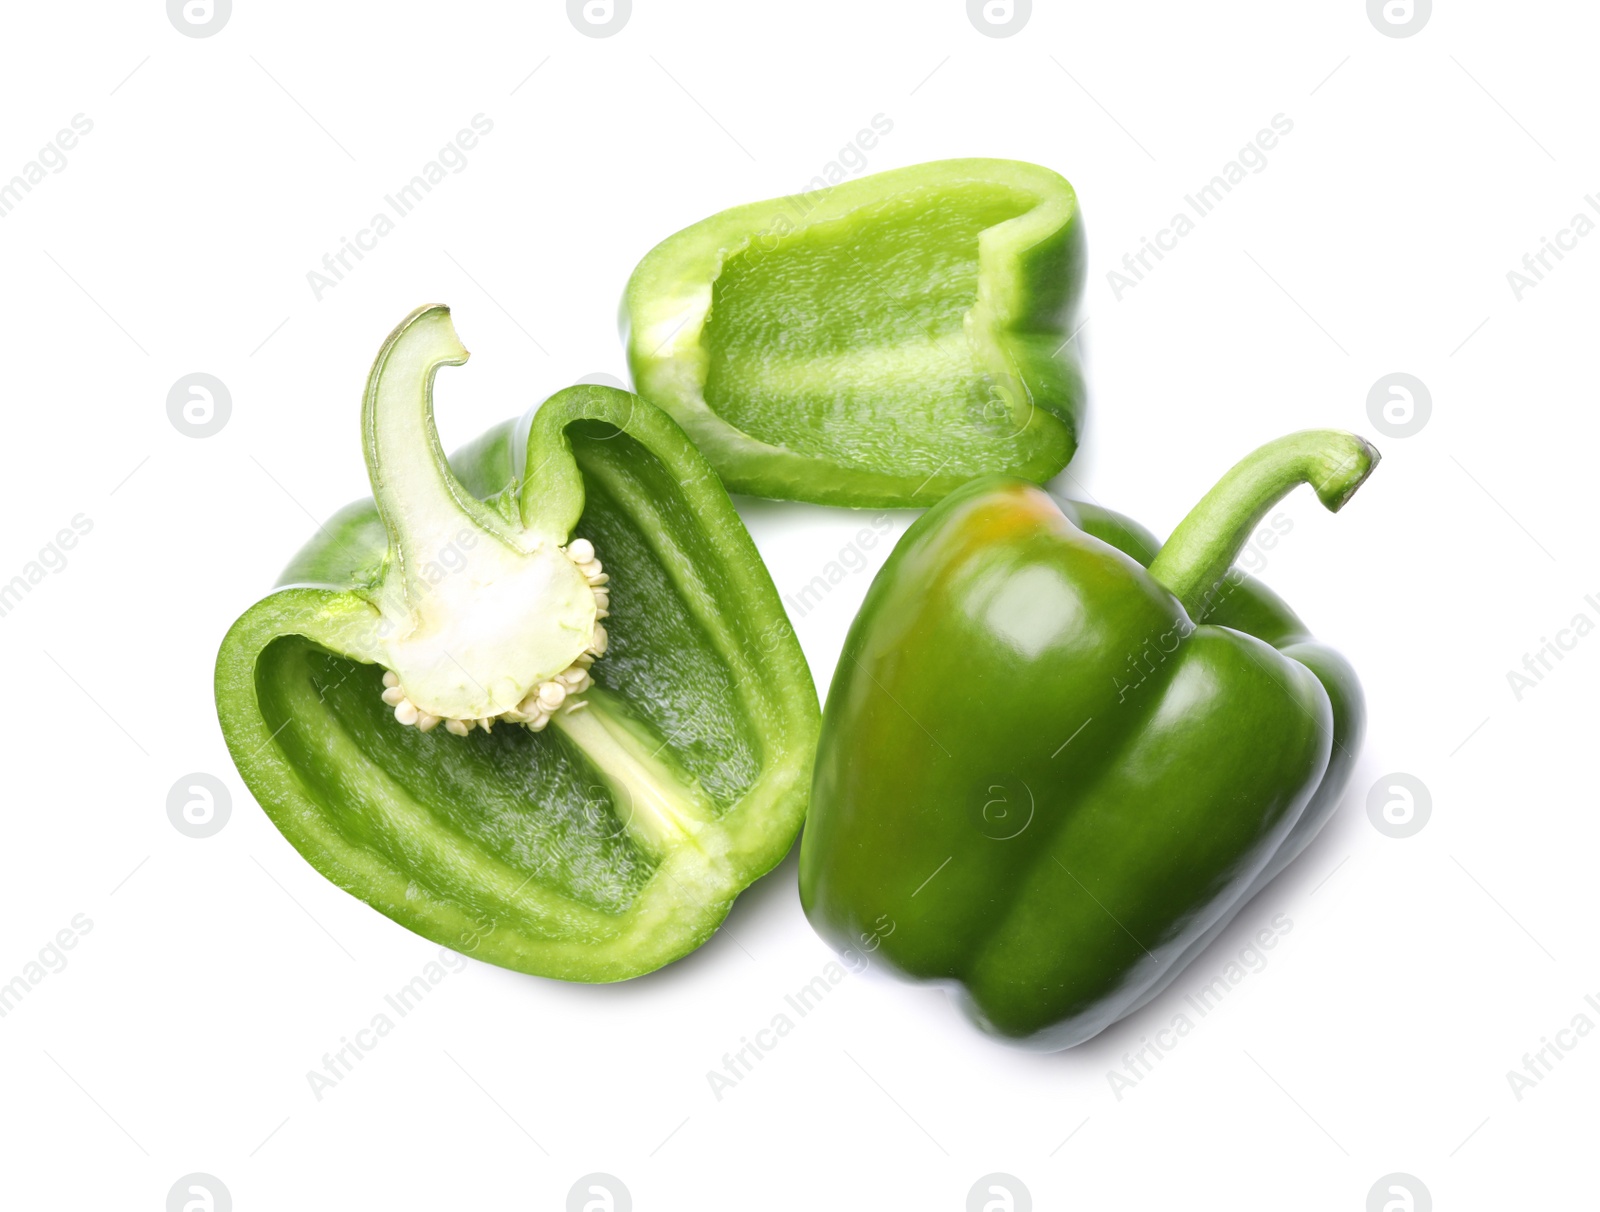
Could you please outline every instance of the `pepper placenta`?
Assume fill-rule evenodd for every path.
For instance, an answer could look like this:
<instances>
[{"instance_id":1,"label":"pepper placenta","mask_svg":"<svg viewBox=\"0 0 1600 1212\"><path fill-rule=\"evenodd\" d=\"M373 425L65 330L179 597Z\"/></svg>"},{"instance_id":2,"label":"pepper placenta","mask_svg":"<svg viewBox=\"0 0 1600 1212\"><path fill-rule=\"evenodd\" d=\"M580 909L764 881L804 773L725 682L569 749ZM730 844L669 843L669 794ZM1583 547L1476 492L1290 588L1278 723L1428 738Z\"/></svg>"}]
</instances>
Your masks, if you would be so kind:
<instances>
[{"instance_id":1,"label":"pepper placenta","mask_svg":"<svg viewBox=\"0 0 1600 1212\"><path fill-rule=\"evenodd\" d=\"M1086 259L1076 194L1065 179L1043 167L1007 160L963 158L879 173L827 189L736 207L698 223L660 242L637 266L626 289L622 318L635 389L678 419L733 492L852 506L930 505L974 476L1001 471L1041 483L1064 467L1074 453L1084 389L1071 337Z\"/></svg>"},{"instance_id":2,"label":"pepper placenta","mask_svg":"<svg viewBox=\"0 0 1600 1212\"><path fill-rule=\"evenodd\" d=\"M1094 506L1057 500L1030 483L990 476L962 487L912 525L874 582L847 639L826 704L800 870L802 901L813 924L836 948L867 949L901 975L950 984L967 1013L989 1032L1047 1050L1077 1045L1156 996L1325 825L1349 776L1365 723L1361 690L1349 663L1316 640L1276 594L1230 567L1271 506L1298 483L1310 483L1325 506L1337 511L1376 465L1378 453L1354 435L1316 430L1274 441L1237 464L1160 546L1133 521Z\"/></svg>"},{"instance_id":3,"label":"pepper placenta","mask_svg":"<svg viewBox=\"0 0 1600 1212\"><path fill-rule=\"evenodd\" d=\"M524 972L584 981L613 981L650 971L700 946L720 924L737 894L786 855L803 818L819 710L808 670L767 572L721 484L675 422L635 395L599 385L566 389L520 420L498 425L447 462L434 429L432 391L436 369L467 359L445 307L417 310L383 344L363 405L362 437L374 498L345 508L294 559L275 591L245 612L225 637L215 670L218 712L233 759L256 798L293 846L328 879L413 931L475 957Z\"/></svg>"}]
</instances>

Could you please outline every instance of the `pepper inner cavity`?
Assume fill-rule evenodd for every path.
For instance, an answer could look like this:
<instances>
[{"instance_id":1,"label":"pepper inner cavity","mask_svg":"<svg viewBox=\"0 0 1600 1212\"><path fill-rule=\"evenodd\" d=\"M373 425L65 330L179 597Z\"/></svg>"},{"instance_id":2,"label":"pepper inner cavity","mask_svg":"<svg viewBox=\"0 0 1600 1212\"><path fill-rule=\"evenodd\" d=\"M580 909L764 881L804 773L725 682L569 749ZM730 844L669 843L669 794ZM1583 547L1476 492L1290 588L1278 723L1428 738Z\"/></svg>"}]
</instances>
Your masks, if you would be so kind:
<instances>
[{"instance_id":1,"label":"pepper inner cavity","mask_svg":"<svg viewBox=\"0 0 1600 1212\"><path fill-rule=\"evenodd\" d=\"M713 300L702 338L708 355L704 399L722 419L762 442L853 466L884 448L938 466L950 454L928 436L961 425L968 441L993 441L972 401L975 390L987 398L986 380L964 329L964 318L979 298L979 238L984 230L1026 213L1036 200L992 184L968 183L943 190L937 207L918 194L858 209L843 219L818 222L779 239L763 239L727 255L713 284Z\"/></svg>"}]
</instances>

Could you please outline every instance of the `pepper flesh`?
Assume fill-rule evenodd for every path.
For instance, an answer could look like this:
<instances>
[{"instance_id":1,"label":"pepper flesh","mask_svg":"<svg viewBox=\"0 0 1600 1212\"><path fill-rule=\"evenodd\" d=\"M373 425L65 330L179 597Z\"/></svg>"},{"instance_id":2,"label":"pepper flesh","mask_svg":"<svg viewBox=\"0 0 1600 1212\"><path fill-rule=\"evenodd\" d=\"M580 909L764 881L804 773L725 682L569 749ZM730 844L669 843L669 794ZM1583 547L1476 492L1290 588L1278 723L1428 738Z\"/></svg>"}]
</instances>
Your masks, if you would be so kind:
<instances>
[{"instance_id":1,"label":"pepper flesh","mask_svg":"<svg viewBox=\"0 0 1600 1212\"><path fill-rule=\"evenodd\" d=\"M422 308L397 329L375 366L364 433L376 498L338 513L294 559L275 590L238 619L219 650L215 692L224 735L244 780L283 835L328 879L419 934L478 958L524 972L584 981L620 980L652 970L700 946L719 925L737 894L786 855L804 814L818 711L809 673L766 570L717 478L670 418L632 394L597 385L567 389L445 460L431 422L431 380L437 366L465 360L445 308ZM604 634L590 689L556 706L542 732L511 726L473 729L465 736L401 726L384 694L402 684L440 712L514 720L517 706ZM410 407L388 443L374 436L372 399L390 388ZM615 579L597 589L583 569L600 551Z\"/></svg>"},{"instance_id":2,"label":"pepper flesh","mask_svg":"<svg viewBox=\"0 0 1600 1212\"><path fill-rule=\"evenodd\" d=\"M733 492L852 506L930 505L973 476L1003 471L1041 483L1065 466L1074 453L1084 386L1070 338L1086 262L1076 194L1062 176L1038 166L1001 159L939 161L873 175L824 190L735 207L663 240L639 263L627 287L621 318L636 390L679 420Z\"/></svg>"},{"instance_id":3,"label":"pepper flesh","mask_svg":"<svg viewBox=\"0 0 1600 1212\"><path fill-rule=\"evenodd\" d=\"M972 482L918 520L881 570L849 635L828 696L801 859L801 898L814 927L837 949L871 947L890 968L915 979L945 982L981 1028L1047 1051L1077 1045L1154 998L1319 831L1338 804L1365 726L1362 692L1348 663L1309 636L1296 615L1263 585L1228 568L1269 507L1296 483L1312 481L1327 507L1337 510L1376 464L1376 451L1349 435L1321 432L1284 438L1245 460L1201 503L1162 549L1129 519L1002 477Z\"/></svg>"}]
</instances>

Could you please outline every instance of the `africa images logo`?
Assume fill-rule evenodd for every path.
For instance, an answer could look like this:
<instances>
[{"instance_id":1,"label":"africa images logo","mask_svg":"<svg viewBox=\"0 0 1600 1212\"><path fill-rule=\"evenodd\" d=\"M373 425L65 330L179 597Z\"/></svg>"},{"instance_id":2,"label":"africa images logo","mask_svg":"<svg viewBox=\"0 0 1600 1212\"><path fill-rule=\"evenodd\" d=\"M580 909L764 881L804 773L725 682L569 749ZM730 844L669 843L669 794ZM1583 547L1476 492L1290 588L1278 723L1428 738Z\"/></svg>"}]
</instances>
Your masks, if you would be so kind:
<instances>
[{"instance_id":1,"label":"africa images logo","mask_svg":"<svg viewBox=\"0 0 1600 1212\"><path fill-rule=\"evenodd\" d=\"M620 32L627 24L631 16L631 0L568 0L567 11L570 22L579 33L592 38L608 38Z\"/></svg>"},{"instance_id":2,"label":"africa images logo","mask_svg":"<svg viewBox=\"0 0 1600 1212\"><path fill-rule=\"evenodd\" d=\"M1427 24L1431 15L1431 0L1368 0L1367 8L1369 19L1378 32L1388 37L1399 39L1408 38L1420 32Z\"/></svg>"},{"instance_id":3,"label":"africa images logo","mask_svg":"<svg viewBox=\"0 0 1600 1212\"><path fill-rule=\"evenodd\" d=\"M168 0L167 11L170 23L184 36L197 39L209 37L221 31L231 17L231 0Z\"/></svg>"},{"instance_id":4,"label":"africa images logo","mask_svg":"<svg viewBox=\"0 0 1600 1212\"><path fill-rule=\"evenodd\" d=\"M983 35L993 38L1006 38L1020 32L1027 24L1031 16L1031 0L968 0L967 7L968 17L975 29Z\"/></svg>"},{"instance_id":5,"label":"africa images logo","mask_svg":"<svg viewBox=\"0 0 1600 1212\"><path fill-rule=\"evenodd\" d=\"M631 1212L632 1206L631 1194L626 1185L618 1178L605 1172L597 1172L580 1177L569 1190L565 1205L567 1212Z\"/></svg>"},{"instance_id":6,"label":"africa images logo","mask_svg":"<svg viewBox=\"0 0 1600 1212\"><path fill-rule=\"evenodd\" d=\"M967 1212L1032 1212L1031 1193L1025 1184L1016 1176L1001 1172L996 1172L984 1176L976 1181L969 1191L966 1202Z\"/></svg>"}]
</instances>

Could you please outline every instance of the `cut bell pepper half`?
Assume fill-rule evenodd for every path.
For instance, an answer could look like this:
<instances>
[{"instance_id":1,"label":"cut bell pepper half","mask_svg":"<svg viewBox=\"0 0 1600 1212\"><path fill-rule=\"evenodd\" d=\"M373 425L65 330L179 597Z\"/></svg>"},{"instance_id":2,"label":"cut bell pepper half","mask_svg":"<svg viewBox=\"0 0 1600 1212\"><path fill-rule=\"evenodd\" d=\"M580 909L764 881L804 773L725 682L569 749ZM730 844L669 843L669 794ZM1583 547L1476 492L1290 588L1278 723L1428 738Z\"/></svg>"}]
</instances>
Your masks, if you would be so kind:
<instances>
[{"instance_id":1,"label":"cut bell pepper half","mask_svg":"<svg viewBox=\"0 0 1600 1212\"><path fill-rule=\"evenodd\" d=\"M975 475L1002 472L1042 483L1066 465L1075 451L1084 387L1072 338L1085 267L1084 238L1076 194L1065 178L1036 165L993 158L939 161L876 174L823 190L736 207L695 224L659 243L637 266L627 286L621 318L635 390L677 418L733 492L850 506L929 506Z\"/></svg>"},{"instance_id":2,"label":"cut bell pepper half","mask_svg":"<svg viewBox=\"0 0 1600 1212\"><path fill-rule=\"evenodd\" d=\"M220 646L215 681L219 720L239 772L278 830L328 880L418 934L477 958L523 972L578 981L614 981L649 972L695 949L717 929L738 894L788 853L804 815L819 709L808 669L764 565L718 478L669 416L630 393L603 386L570 387L445 459L432 419L436 369L467 359L445 307L419 308L391 334L374 365L363 408L363 440L374 496L338 513L293 560L276 589L241 615Z\"/></svg>"}]
</instances>

